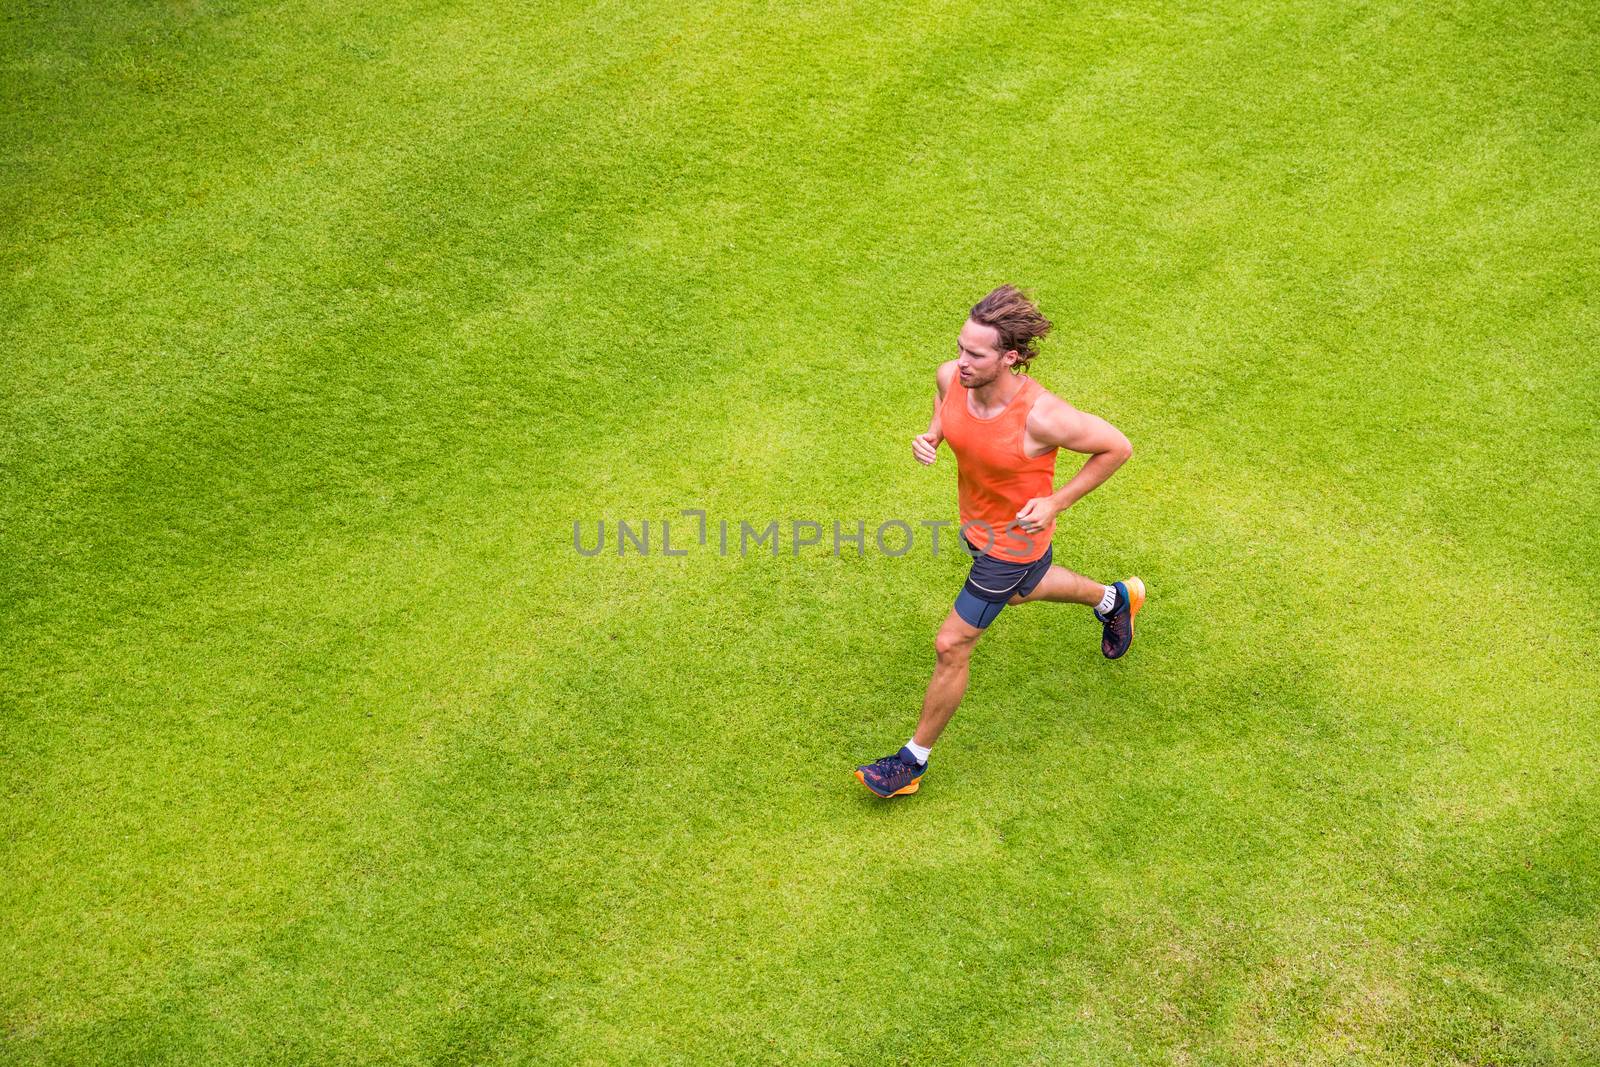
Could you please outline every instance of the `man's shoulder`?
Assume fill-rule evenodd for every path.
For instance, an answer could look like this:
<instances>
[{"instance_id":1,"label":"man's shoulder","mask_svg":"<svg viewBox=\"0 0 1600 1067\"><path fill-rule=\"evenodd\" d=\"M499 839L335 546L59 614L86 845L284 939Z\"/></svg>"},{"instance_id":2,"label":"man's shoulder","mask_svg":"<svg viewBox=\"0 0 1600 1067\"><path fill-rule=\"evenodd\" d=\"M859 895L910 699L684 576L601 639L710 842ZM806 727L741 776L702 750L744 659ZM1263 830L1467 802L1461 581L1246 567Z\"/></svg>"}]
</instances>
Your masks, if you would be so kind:
<instances>
[{"instance_id":1,"label":"man's shoulder","mask_svg":"<svg viewBox=\"0 0 1600 1067\"><path fill-rule=\"evenodd\" d=\"M1078 414L1078 409L1053 393L1040 384L1027 419L1030 428L1054 426L1071 419Z\"/></svg>"},{"instance_id":2,"label":"man's shoulder","mask_svg":"<svg viewBox=\"0 0 1600 1067\"><path fill-rule=\"evenodd\" d=\"M936 376L938 391L941 397L948 391L957 374L957 360L950 360L942 363L937 367Z\"/></svg>"}]
</instances>

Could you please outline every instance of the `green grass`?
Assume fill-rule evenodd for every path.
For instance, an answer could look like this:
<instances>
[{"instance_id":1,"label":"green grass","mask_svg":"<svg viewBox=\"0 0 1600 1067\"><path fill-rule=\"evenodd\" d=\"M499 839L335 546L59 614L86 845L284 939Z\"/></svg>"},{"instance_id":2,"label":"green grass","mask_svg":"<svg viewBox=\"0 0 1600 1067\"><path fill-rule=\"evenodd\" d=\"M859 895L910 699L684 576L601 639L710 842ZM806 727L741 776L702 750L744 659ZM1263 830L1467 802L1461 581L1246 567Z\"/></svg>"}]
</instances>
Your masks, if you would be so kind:
<instances>
[{"instance_id":1,"label":"green grass","mask_svg":"<svg viewBox=\"0 0 1600 1067\"><path fill-rule=\"evenodd\" d=\"M1008 5L257 3L20 4L0 15L0 635L0 1058L10 1062L1027 1062L1055 1064L1600 1063L1600 666L1599 81L1600 15L1583 3ZM1128 432L1135 460L1060 521L1056 558L1095 577L1141 573L1153 592L1131 657L1106 664L1086 611L1050 605L1009 610L979 647L970 689L918 797L876 804L848 774L908 735L962 564L952 553L578 557L572 521L664 519L689 506L738 522L953 518L954 463L920 469L908 452L967 306L1002 280L1030 286L1059 325L1035 368L1045 385Z\"/></svg>"}]
</instances>

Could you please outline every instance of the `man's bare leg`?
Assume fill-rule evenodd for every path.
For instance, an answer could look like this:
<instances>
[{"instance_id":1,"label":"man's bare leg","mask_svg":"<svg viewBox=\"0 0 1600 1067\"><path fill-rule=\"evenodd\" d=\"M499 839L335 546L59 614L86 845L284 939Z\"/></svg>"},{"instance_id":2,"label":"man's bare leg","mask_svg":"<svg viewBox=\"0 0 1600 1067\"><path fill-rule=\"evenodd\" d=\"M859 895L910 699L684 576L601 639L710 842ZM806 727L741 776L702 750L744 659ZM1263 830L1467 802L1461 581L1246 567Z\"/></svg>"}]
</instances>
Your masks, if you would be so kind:
<instances>
[{"instance_id":1,"label":"man's bare leg","mask_svg":"<svg viewBox=\"0 0 1600 1067\"><path fill-rule=\"evenodd\" d=\"M1124 591L1120 596L1114 588L1093 581L1059 566L1052 566L1036 587L1025 597L1013 596L1007 604L1018 604L1036 601L1077 603L1096 608L1096 617L1102 624L1102 653L1109 659L1117 659L1126 653L1132 642L1134 618L1146 599L1146 589L1142 580L1134 575L1116 584Z\"/></svg>"},{"instance_id":2,"label":"man's bare leg","mask_svg":"<svg viewBox=\"0 0 1600 1067\"><path fill-rule=\"evenodd\" d=\"M936 665L926 691L921 717L913 737L917 745L930 748L938 738L959 705L968 683L970 658L973 647L984 631L967 623L953 608L935 637Z\"/></svg>"},{"instance_id":3,"label":"man's bare leg","mask_svg":"<svg viewBox=\"0 0 1600 1067\"><path fill-rule=\"evenodd\" d=\"M937 662L925 694L922 714L912 740L919 746L932 747L959 706L968 683L971 651L984 630L971 626L952 608L935 637ZM1009 603L1014 604L1036 601L1071 602L1093 607L1102 600L1107 587L1059 566L1052 566L1026 598L1012 597Z\"/></svg>"}]
</instances>

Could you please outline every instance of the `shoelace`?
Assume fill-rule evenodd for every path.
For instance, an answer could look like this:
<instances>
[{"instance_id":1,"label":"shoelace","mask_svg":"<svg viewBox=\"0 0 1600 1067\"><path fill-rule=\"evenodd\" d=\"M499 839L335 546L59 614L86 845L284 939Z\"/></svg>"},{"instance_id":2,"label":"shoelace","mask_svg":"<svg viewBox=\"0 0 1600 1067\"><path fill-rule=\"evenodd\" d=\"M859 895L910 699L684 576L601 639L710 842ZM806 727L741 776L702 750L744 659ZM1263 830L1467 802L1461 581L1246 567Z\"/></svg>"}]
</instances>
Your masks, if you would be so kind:
<instances>
[{"instance_id":1,"label":"shoelace","mask_svg":"<svg viewBox=\"0 0 1600 1067\"><path fill-rule=\"evenodd\" d=\"M878 776L886 778L901 772L908 768L896 753L879 759L872 764Z\"/></svg>"}]
</instances>

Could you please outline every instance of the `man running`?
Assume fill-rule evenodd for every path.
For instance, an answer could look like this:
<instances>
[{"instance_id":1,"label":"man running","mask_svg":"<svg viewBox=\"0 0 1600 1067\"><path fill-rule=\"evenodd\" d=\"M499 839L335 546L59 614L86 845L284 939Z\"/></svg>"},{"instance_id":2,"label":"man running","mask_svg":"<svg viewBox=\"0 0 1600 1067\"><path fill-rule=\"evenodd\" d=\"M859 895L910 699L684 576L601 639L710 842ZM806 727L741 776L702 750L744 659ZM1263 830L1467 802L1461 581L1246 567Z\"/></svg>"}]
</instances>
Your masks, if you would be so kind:
<instances>
[{"instance_id":1,"label":"man running","mask_svg":"<svg viewBox=\"0 0 1600 1067\"><path fill-rule=\"evenodd\" d=\"M941 364L937 372L937 398L929 428L911 441L914 457L926 466L934 463L940 441L948 442L957 459L959 510L963 539L972 558L970 574L935 639L937 660L914 735L898 752L856 769L856 777L880 798L916 793L931 749L959 705L968 682L970 656L975 643L1006 604L1048 601L1090 605L1102 626L1102 653L1111 660L1125 655L1133 640L1134 620L1146 597L1143 582L1135 576L1105 586L1052 563L1051 539L1057 515L1107 480L1133 454L1128 438L1105 420L1078 410L1051 394L1025 373L1051 323L1023 292L1004 284L974 306L958 337L958 358ZM1054 489L1055 457L1060 447L1091 457L1061 489Z\"/></svg>"}]
</instances>

